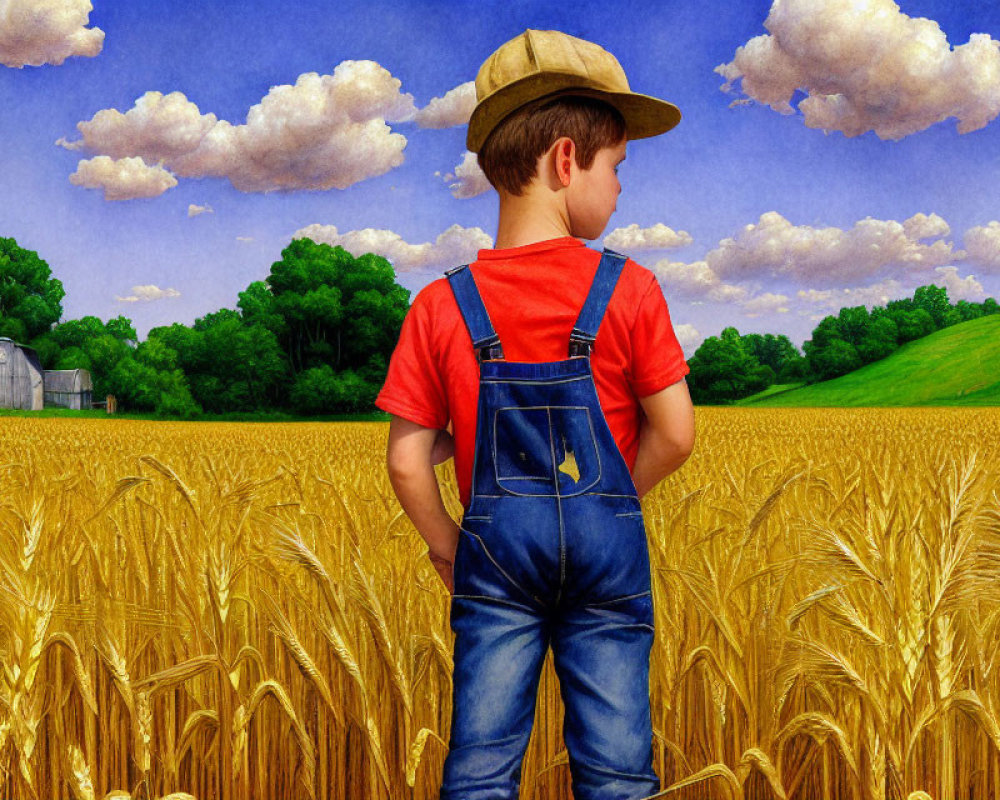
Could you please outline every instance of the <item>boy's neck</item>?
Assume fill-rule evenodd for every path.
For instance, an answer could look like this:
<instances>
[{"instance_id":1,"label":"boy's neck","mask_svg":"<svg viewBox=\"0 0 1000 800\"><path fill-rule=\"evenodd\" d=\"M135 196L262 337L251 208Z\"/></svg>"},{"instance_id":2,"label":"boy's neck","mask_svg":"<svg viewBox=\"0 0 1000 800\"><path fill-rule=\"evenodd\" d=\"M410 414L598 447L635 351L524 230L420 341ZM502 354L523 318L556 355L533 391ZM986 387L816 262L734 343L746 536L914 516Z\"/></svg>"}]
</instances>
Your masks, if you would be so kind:
<instances>
[{"instance_id":1,"label":"boy's neck","mask_svg":"<svg viewBox=\"0 0 1000 800\"><path fill-rule=\"evenodd\" d=\"M572 235L563 197L559 193L533 183L522 196L514 196L504 192L499 192L498 226L494 249L507 249Z\"/></svg>"}]
</instances>

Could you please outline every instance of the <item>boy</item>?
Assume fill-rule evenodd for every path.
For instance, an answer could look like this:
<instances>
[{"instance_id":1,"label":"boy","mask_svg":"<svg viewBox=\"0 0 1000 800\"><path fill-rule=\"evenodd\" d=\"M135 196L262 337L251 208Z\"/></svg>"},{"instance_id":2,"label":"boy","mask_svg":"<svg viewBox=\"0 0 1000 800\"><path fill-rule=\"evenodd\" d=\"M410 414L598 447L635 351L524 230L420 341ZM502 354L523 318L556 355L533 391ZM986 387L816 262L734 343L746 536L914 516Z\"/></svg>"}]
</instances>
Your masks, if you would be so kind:
<instances>
[{"instance_id":1,"label":"boy","mask_svg":"<svg viewBox=\"0 0 1000 800\"><path fill-rule=\"evenodd\" d=\"M625 141L659 134L678 124L680 112L670 103L631 92L617 59L596 45L555 31L529 30L500 47L482 66L476 80L477 104L469 123L467 144L501 198L495 249L480 250L474 265L454 268L419 292L407 316L376 406L392 414L386 465L403 509L429 545L429 557L452 595L450 624L455 634L452 722L440 800L512 800L518 796L522 758L530 736L541 666L550 643L566 711L564 726L575 800L635 800L660 790L653 767L648 672L654 629L647 541L639 498L685 461L694 445L693 409L683 376L689 371L672 329L666 304L653 272L609 250L599 254L580 241L602 235L620 192L616 166L625 158ZM454 453L464 515L459 527L443 507L433 467Z\"/></svg>"}]
</instances>

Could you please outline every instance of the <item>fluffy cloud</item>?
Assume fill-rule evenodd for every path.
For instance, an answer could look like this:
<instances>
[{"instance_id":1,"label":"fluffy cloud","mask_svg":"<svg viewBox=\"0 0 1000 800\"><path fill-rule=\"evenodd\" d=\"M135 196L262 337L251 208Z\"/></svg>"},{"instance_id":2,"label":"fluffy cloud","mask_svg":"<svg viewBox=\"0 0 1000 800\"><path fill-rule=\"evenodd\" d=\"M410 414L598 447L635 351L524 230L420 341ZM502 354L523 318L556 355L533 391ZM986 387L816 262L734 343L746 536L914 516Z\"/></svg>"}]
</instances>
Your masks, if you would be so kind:
<instances>
[{"instance_id":1,"label":"fluffy cloud","mask_svg":"<svg viewBox=\"0 0 1000 800\"><path fill-rule=\"evenodd\" d=\"M788 279L813 288L836 287L878 278L888 271L923 278L930 269L952 263L966 254L940 238L927 244L926 240L948 229L946 223L935 215L917 215L903 222L865 218L848 230L833 227L819 228L795 225L773 210L762 215L757 224L748 224L734 237L725 239L704 258L714 274L723 280L772 279Z\"/></svg>"},{"instance_id":2,"label":"fluffy cloud","mask_svg":"<svg viewBox=\"0 0 1000 800\"><path fill-rule=\"evenodd\" d=\"M603 241L604 246L629 255L636 253L653 250L678 249L694 243L692 237L685 231L676 231L661 223L657 223L647 228L640 228L638 224L632 224L624 228L617 228L605 237Z\"/></svg>"},{"instance_id":3,"label":"fluffy cloud","mask_svg":"<svg viewBox=\"0 0 1000 800\"><path fill-rule=\"evenodd\" d=\"M188 209L188 218L207 213L214 213L214 209L207 205L203 205L189 204Z\"/></svg>"},{"instance_id":4,"label":"fluffy cloud","mask_svg":"<svg viewBox=\"0 0 1000 800\"><path fill-rule=\"evenodd\" d=\"M397 272L410 272L443 268L448 268L476 260L479 249L491 248L493 244L491 237L478 227L468 228L455 224L440 234L433 243L411 244L391 230L369 228L340 233L335 226L314 224L296 231L292 238L309 238L316 242L340 246L355 256L370 252L384 257L391 262Z\"/></svg>"},{"instance_id":5,"label":"fluffy cloud","mask_svg":"<svg viewBox=\"0 0 1000 800\"><path fill-rule=\"evenodd\" d=\"M883 306L895 299L912 296L915 287L907 286L893 278L889 278L869 285L824 290L812 289L799 290L796 294L799 300L811 307L819 306L834 314L844 307L865 306L869 309L876 305ZM983 286L972 275L960 277L956 266L934 267L933 274L923 276L920 284L934 284L946 288L950 302L964 299L971 302L981 302L986 296ZM807 314L809 310L801 310L800 314Z\"/></svg>"},{"instance_id":6,"label":"fluffy cloud","mask_svg":"<svg viewBox=\"0 0 1000 800\"><path fill-rule=\"evenodd\" d=\"M469 151L465 151L462 162L455 169L455 173L447 173L443 175L439 172L435 172L435 176L439 177L448 184L453 196L459 199L467 199L494 189L479 166L476 154Z\"/></svg>"},{"instance_id":7,"label":"fluffy cloud","mask_svg":"<svg viewBox=\"0 0 1000 800\"><path fill-rule=\"evenodd\" d=\"M675 335L685 354L685 359L689 358L701 343L704 338L693 325L684 323L672 325Z\"/></svg>"},{"instance_id":8,"label":"fluffy cloud","mask_svg":"<svg viewBox=\"0 0 1000 800\"><path fill-rule=\"evenodd\" d=\"M935 213L928 215L921 212L916 214L903 222L903 229L906 236L915 241L928 239L939 238L949 235L950 227L946 221Z\"/></svg>"},{"instance_id":9,"label":"fluffy cloud","mask_svg":"<svg viewBox=\"0 0 1000 800\"><path fill-rule=\"evenodd\" d=\"M984 288L976 279L974 275L969 275L963 278L959 277L957 266L945 266L934 269L937 275L932 282L937 285L943 286L947 291L949 300L953 303L959 300L965 300L971 302L981 302L987 297Z\"/></svg>"},{"instance_id":10,"label":"fluffy cloud","mask_svg":"<svg viewBox=\"0 0 1000 800\"><path fill-rule=\"evenodd\" d=\"M757 317L765 314L788 313L790 309L788 296L766 292L750 298L741 304L742 312L749 317Z\"/></svg>"},{"instance_id":11,"label":"fluffy cloud","mask_svg":"<svg viewBox=\"0 0 1000 800\"><path fill-rule=\"evenodd\" d=\"M374 61L345 61L336 66L332 75L301 74L294 85L273 86L262 100L249 109L245 124L234 125L210 113L204 114L182 92L146 92L124 115L115 109L105 109L76 125L83 138L71 142L63 138L55 143L71 150L84 149L116 158L135 155L150 162L161 161L175 174L184 177L225 177L242 192L343 189L362 180L383 174L402 163L406 137L392 132L386 122L411 120L416 111L411 94L400 93L400 81Z\"/></svg>"},{"instance_id":12,"label":"fluffy cloud","mask_svg":"<svg viewBox=\"0 0 1000 800\"><path fill-rule=\"evenodd\" d=\"M964 237L964 243L967 253L967 261L980 266L992 272L1000 272L1000 222L993 220L985 226L976 226L966 231Z\"/></svg>"},{"instance_id":13,"label":"fluffy cloud","mask_svg":"<svg viewBox=\"0 0 1000 800\"><path fill-rule=\"evenodd\" d=\"M476 104L475 84L472 80L458 86L449 91L442 97L434 97L427 106L417 111L414 119L420 127L438 129L467 124Z\"/></svg>"},{"instance_id":14,"label":"fluffy cloud","mask_svg":"<svg viewBox=\"0 0 1000 800\"><path fill-rule=\"evenodd\" d=\"M651 266L664 288L665 297L682 299L692 304L723 303L753 317L768 314L794 312L818 321L825 313L816 314L817 307L827 313L836 313L841 307L883 305L894 299L910 296L916 285L932 283L945 287L952 302L959 300L982 301L986 293L974 275L960 276L952 261L960 261L967 254L938 238L950 234L948 223L937 214L917 214L902 222L866 218L848 229L795 226L775 212L769 212L708 252L703 260L685 263L664 259ZM966 244L981 263L995 257L1000 267L1000 221L966 232ZM767 289L767 282L780 280L804 286L792 297Z\"/></svg>"},{"instance_id":15,"label":"fluffy cloud","mask_svg":"<svg viewBox=\"0 0 1000 800\"><path fill-rule=\"evenodd\" d=\"M155 285L137 285L131 287L132 294L124 297L115 295L115 299L120 302L148 302L167 298L178 297L182 294L173 288L162 289Z\"/></svg>"},{"instance_id":16,"label":"fluffy cloud","mask_svg":"<svg viewBox=\"0 0 1000 800\"><path fill-rule=\"evenodd\" d=\"M806 307L798 313L803 314L811 314L811 310L817 306L835 313L844 307L854 307L863 305L869 308L876 305L884 305L891 300L909 294L898 280L890 278L866 286L832 289L805 289L797 291L796 296ZM817 317L810 317L817 319L822 318L822 314Z\"/></svg>"},{"instance_id":17,"label":"fluffy cloud","mask_svg":"<svg viewBox=\"0 0 1000 800\"><path fill-rule=\"evenodd\" d=\"M741 303L749 299L749 292L746 288L722 282L705 261L698 261L691 263L676 262L665 259L656 263L650 268L661 282L664 287L665 296L669 298L676 297L696 302L712 302L732 304Z\"/></svg>"},{"instance_id":18,"label":"fluffy cloud","mask_svg":"<svg viewBox=\"0 0 1000 800\"><path fill-rule=\"evenodd\" d=\"M80 161L76 171L69 176L70 183L87 188L103 189L105 201L116 201L159 196L177 184L176 178L160 165L149 166L139 157L129 157L114 159L103 155L87 160Z\"/></svg>"},{"instance_id":19,"label":"fluffy cloud","mask_svg":"<svg viewBox=\"0 0 1000 800\"><path fill-rule=\"evenodd\" d=\"M100 28L87 28L92 7L90 0L5 0L0 6L0 63L8 67L22 68L26 65L39 66L46 64L61 65L67 57L76 56L94 57L101 52L105 33Z\"/></svg>"},{"instance_id":20,"label":"fluffy cloud","mask_svg":"<svg viewBox=\"0 0 1000 800\"><path fill-rule=\"evenodd\" d=\"M872 130L882 139L897 140L951 117L958 119L957 129L962 134L982 128L1000 113L1000 43L981 33L973 33L967 43L952 49L939 25L931 19L907 17L893 0L775 0L763 25L770 33L756 36L737 49L734 59L715 68L726 80L725 91L740 79L743 94L784 114L795 113L790 101L797 88L808 94L798 105L807 126L827 131L836 130L851 138Z\"/></svg>"}]
</instances>

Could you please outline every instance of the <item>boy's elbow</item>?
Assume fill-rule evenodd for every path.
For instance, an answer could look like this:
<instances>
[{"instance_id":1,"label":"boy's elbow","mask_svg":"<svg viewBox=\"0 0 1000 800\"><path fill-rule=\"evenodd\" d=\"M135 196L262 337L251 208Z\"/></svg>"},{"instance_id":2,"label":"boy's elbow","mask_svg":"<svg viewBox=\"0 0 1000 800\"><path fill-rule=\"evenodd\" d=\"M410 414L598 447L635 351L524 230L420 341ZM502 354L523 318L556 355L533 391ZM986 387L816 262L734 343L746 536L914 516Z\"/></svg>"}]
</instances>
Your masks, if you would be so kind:
<instances>
[{"instance_id":1,"label":"boy's elbow","mask_svg":"<svg viewBox=\"0 0 1000 800\"><path fill-rule=\"evenodd\" d=\"M386 456L386 468L391 481L395 482L401 479L405 479L411 476L420 469L420 464L418 460L414 458L413 454L403 449L398 449L388 448Z\"/></svg>"},{"instance_id":2,"label":"boy's elbow","mask_svg":"<svg viewBox=\"0 0 1000 800\"><path fill-rule=\"evenodd\" d=\"M695 437L695 431L692 425L692 428L679 432L675 432L671 440L671 445L676 452L685 459L690 456L694 449Z\"/></svg>"},{"instance_id":3,"label":"boy's elbow","mask_svg":"<svg viewBox=\"0 0 1000 800\"><path fill-rule=\"evenodd\" d=\"M386 468L391 479L408 478L430 468L430 456L437 431L420 425L401 417L393 416L390 427L386 453Z\"/></svg>"}]
</instances>

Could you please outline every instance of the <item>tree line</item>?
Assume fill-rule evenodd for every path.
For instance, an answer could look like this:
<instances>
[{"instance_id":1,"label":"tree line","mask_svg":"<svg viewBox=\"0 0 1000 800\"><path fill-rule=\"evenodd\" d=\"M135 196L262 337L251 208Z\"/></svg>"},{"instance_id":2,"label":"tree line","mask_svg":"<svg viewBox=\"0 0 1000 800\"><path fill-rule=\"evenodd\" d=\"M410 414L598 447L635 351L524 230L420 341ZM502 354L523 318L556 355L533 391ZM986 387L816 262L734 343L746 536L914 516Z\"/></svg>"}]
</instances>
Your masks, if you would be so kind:
<instances>
[{"instance_id":1,"label":"tree line","mask_svg":"<svg viewBox=\"0 0 1000 800\"><path fill-rule=\"evenodd\" d=\"M801 383L809 384L838 377L889 355L905 343L958 323L1000 312L1000 307L992 297L979 304L962 300L950 304L945 288L932 284L916 288L912 297L892 301L869 310L864 306L842 308L838 314L824 317L803 344L803 353L799 352L785 335L761 334L740 334L735 327L726 327L718 336L707 337L688 361L690 372L687 378L692 401L697 404L728 404L761 391L774 384Z\"/></svg>"},{"instance_id":2,"label":"tree line","mask_svg":"<svg viewBox=\"0 0 1000 800\"><path fill-rule=\"evenodd\" d=\"M19 247L13 238L0 238L0 334L35 348L45 369L86 369L91 373L95 397L115 394L120 408L182 418L195 418L202 414L276 412L304 415L372 411L409 305L410 292L396 283L394 269L385 258L370 253L356 257L343 249L303 238L290 241L264 281L254 281L238 295L237 309L224 308L196 319L190 326L179 323L153 328L141 343L131 322L125 315L103 322L94 315L61 322L64 287L36 252ZM945 289L931 284L917 288L912 298L892 301L883 306L846 308L821 320L800 353L785 335L740 334L734 326L706 339L688 361L688 387L696 404L727 404L776 384L829 380L886 356L903 344L953 324L1000 311L996 301L950 303Z\"/></svg>"},{"instance_id":3,"label":"tree line","mask_svg":"<svg viewBox=\"0 0 1000 800\"><path fill-rule=\"evenodd\" d=\"M199 318L190 326L179 323L153 328L141 343L131 322L125 315L104 322L94 316L60 322L64 289L37 253L19 247L13 239L0 238L0 334L35 348L45 369L87 369L91 373L95 397L115 394L119 408L190 419L205 413L277 411L301 415L370 411L382 383L409 304L410 291L398 285L389 261L371 253L356 258L344 249L297 238L284 249L265 280L253 282L238 294L237 309L221 309Z\"/></svg>"}]
</instances>

